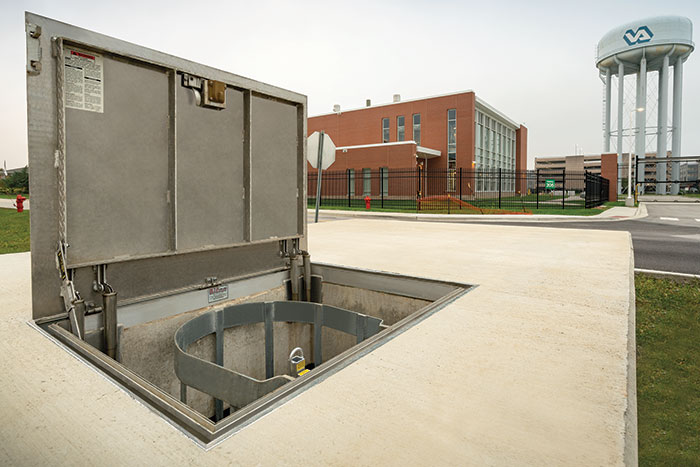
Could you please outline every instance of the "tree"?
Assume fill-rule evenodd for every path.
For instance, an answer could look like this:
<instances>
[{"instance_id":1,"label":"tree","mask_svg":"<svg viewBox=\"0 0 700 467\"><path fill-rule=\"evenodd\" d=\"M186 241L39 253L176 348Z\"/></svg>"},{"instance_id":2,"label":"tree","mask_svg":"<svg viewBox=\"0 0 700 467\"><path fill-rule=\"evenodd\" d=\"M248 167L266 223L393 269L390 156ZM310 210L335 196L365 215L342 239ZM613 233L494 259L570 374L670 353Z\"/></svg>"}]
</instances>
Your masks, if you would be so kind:
<instances>
[{"instance_id":1,"label":"tree","mask_svg":"<svg viewBox=\"0 0 700 467\"><path fill-rule=\"evenodd\" d=\"M24 193L29 193L29 181L28 168L26 167L18 171L8 175L3 181L4 186L8 188L20 189Z\"/></svg>"}]
</instances>

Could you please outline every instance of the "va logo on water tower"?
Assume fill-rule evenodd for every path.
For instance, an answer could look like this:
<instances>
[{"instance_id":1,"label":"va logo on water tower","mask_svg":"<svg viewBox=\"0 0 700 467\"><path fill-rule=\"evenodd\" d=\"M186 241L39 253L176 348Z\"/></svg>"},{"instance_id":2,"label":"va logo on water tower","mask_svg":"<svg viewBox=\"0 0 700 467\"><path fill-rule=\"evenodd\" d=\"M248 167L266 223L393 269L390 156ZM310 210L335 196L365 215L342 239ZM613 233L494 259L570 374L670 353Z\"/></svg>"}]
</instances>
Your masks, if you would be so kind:
<instances>
[{"instance_id":1,"label":"va logo on water tower","mask_svg":"<svg viewBox=\"0 0 700 467\"><path fill-rule=\"evenodd\" d=\"M623 38L627 44L631 46L637 44L648 42L652 39L653 35L650 29L646 26L640 26L635 32L631 29L627 30L623 36Z\"/></svg>"}]
</instances>

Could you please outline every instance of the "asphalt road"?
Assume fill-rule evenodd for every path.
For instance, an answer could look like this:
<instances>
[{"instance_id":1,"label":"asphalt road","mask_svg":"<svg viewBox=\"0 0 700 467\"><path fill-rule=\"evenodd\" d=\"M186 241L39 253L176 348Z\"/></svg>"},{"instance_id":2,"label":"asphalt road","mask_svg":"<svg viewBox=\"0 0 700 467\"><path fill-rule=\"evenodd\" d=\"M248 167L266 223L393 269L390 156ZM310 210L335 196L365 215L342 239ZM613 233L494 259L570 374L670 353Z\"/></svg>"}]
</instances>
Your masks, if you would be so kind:
<instances>
[{"instance_id":1,"label":"asphalt road","mask_svg":"<svg viewBox=\"0 0 700 467\"><path fill-rule=\"evenodd\" d=\"M631 233L634 247L636 268L685 273L700 275L700 204L647 204L648 218L614 221L593 221L550 223L537 224L538 227L610 230L627 231Z\"/></svg>"},{"instance_id":2,"label":"asphalt road","mask_svg":"<svg viewBox=\"0 0 700 467\"><path fill-rule=\"evenodd\" d=\"M647 203L648 218L612 221L599 220L570 222L513 222L501 223L490 221L489 224L512 226L534 226L547 228L586 229L629 231L632 235L636 268L700 275L700 204L695 203L651 204ZM322 214L321 221L341 220L342 215ZM469 219L470 223L476 222Z\"/></svg>"}]
</instances>

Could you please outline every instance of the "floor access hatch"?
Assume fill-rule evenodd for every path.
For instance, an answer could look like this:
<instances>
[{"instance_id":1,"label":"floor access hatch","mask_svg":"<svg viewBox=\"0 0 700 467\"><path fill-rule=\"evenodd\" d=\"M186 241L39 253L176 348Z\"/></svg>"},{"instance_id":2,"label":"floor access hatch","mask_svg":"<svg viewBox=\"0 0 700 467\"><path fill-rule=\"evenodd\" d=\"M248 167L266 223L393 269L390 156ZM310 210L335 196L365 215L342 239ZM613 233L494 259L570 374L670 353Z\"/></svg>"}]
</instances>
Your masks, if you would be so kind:
<instances>
[{"instance_id":1,"label":"floor access hatch","mask_svg":"<svg viewBox=\"0 0 700 467\"><path fill-rule=\"evenodd\" d=\"M26 13L28 129L32 200L31 234L33 322L41 330L153 408L202 445L209 446L375 348L469 289L467 285L312 263L306 235L306 96L32 14Z\"/></svg>"}]
</instances>

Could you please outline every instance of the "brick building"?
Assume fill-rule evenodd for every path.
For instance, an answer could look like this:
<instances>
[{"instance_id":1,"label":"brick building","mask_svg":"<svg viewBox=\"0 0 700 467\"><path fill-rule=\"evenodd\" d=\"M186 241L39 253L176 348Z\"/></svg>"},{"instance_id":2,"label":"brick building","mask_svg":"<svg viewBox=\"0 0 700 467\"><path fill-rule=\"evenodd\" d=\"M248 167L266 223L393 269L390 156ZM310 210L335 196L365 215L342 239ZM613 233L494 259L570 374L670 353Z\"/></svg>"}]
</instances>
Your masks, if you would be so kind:
<instances>
[{"instance_id":1,"label":"brick building","mask_svg":"<svg viewBox=\"0 0 700 467\"><path fill-rule=\"evenodd\" d=\"M308 121L308 134L323 130L331 137L337 148L335 161L327 170L334 171L348 171L359 180L360 174L379 169L391 173L392 169L409 169L420 165L429 171L436 170L527 170L527 128L515 122L477 97L472 90L432 97L401 101L398 95L394 96L394 103L371 106L369 100L366 107L344 111L337 108L332 113L310 117ZM479 191L487 191L494 187L480 186ZM510 187L517 191L524 187ZM315 169L309 167L309 172L314 173Z\"/></svg>"}]
</instances>

